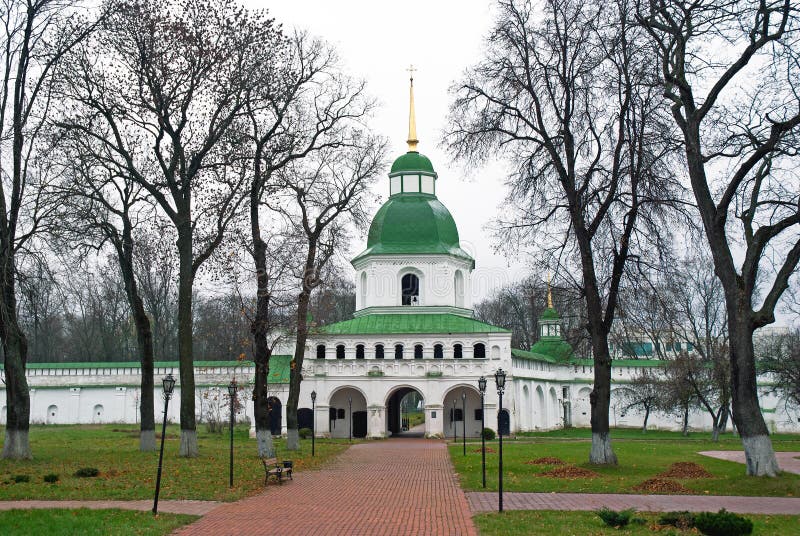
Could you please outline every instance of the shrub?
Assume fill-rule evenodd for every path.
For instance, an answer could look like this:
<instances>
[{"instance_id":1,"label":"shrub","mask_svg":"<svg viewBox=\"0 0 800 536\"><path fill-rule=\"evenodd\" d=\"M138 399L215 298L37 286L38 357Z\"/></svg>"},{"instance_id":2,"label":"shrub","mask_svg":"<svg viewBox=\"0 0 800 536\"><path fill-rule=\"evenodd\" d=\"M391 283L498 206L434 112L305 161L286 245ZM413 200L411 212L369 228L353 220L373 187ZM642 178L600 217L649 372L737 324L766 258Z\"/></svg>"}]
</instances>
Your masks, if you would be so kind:
<instances>
[{"instance_id":1,"label":"shrub","mask_svg":"<svg viewBox=\"0 0 800 536\"><path fill-rule=\"evenodd\" d=\"M99 469L92 467L79 468L75 473L74 476L79 477L95 477L99 475Z\"/></svg>"},{"instance_id":2,"label":"shrub","mask_svg":"<svg viewBox=\"0 0 800 536\"><path fill-rule=\"evenodd\" d=\"M59 479L59 475L50 473L52 474L45 474L43 478L44 482L49 483L54 483L58 481Z\"/></svg>"},{"instance_id":3,"label":"shrub","mask_svg":"<svg viewBox=\"0 0 800 536\"><path fill-rule=\"evenodd\" d=\"M26 483L30 481L30 476L28 475L18 474L20 475L16 475L12 476L12 480L16 483Z\"/></svg>"},{"instance_id":4,"label":"shrub","mask_svg":"<svg viewBox=\"0 0 800 536\"><path fill-rule=\"evenodd\" d=\"M693 513L686 511L680 511L676 512L667 512L661 515L658 522L661 525L670 525L683 530L694 527L695 520L695 516Z\"/></svg>"},{"instance_id":5,"label":"shrub","mask_svg":"<svg viewBox=\"0 0 800 536\"><path fill-rule=\"evenodd\" d=\"M496 436L495 431L489 428L484 428L482 432L483 438L486 440L491 440L495 439Z\"/></svg>"},{"instance_id":6,"label":"shrub","mask_svg":"<svg viewBox=\"0 0 800 536\"><path fill-rule=\"evenodd\" d=\"M300 428L298 432L299 437L302 439L306 439L311 437L312 435L312 430L309 428Z\"/></svg>"},{"instance_id":7,"label":"shrub","mask_svg":"<svg viewBox=\"0 0 800 536\"><path fill-rule=\"evenodd\" d=\"M624 527L629 524L635 510L633 509L628 509L617 512L606 508L602 508L596 511L597 515L604 521L606 525L616 528Z\"/></svg>"},{"instance_id":8,"label":"shrub","mask_svg":"<svg viewBox=\"0 0 800 536\"><path fill-rule=\"evenodd\" d=\"M703 534L709 536L742 536L751 534L753 529L753 523L748 519L742 516L728 512L724 508L717 513L704 512L697 515L694 520L694 526Z\"/></svg>"}]
</instances>

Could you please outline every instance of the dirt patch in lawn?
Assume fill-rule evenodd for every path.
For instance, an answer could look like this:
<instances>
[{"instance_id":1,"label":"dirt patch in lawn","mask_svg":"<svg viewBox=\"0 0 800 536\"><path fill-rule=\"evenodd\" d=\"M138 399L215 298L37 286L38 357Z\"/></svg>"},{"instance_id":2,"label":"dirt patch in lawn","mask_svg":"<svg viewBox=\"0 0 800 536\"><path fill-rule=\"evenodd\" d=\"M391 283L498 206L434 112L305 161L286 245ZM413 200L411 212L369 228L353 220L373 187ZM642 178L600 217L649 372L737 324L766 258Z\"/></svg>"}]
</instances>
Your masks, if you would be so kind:
<instances>
[{"instance_id":1,"label":"dirt patch in lawn","mask_svg":"<svg viewBox=\"0 0 800 536\"><path fill-rule=\"evenodd\" d=\"M493 448L489 447L486 447L485 450L486 453L494 453L496 452ZM478 448L473 451L475 453L480 453L482 452L482 448Z\"/></svg>"},{"instance_id":2,"label":"dirt patch in lawn","mask_svg":"<svg viewBox=\"0 0 800 536\"><path fill-rule=\"evenodd\" d=\"M530 465L565 465L566 462L556 457L542 457L532 460L526 461L525 464Z\"/></svg>"},{"instance_id":3,"label":"dirt patch in lawn","mask_svg":"<svg viewBox=\"0 0 800 536\"><path fill-rule=\"evenodd\" d=\"M540 473L539 476L543 476L553 478L575 479L586 478L595 478L600 476L599 474L591 470L570 465L565 465L554 469Z\"/></svg>"},{"instance_id":4,"label":"dirt patch in lawn","mask_svg":"<svg viewBox=\"0 0 800 536\"><path fill-rule=\"evenodd\" d=\"M654 479L649 479L631 488L635 491L654 493L677 494L684 493L690 493L690 490L684 487L677 481L661 478L652 478Z\"/></svg>"},{"instance_id":5,"label":"dirt patch in lawn","mask_svg":"<svg viewBox=\"0 0 800 536\"><path fill-rule=\"evenodd\" d=\"M657 477L666 478L711 478L713 475L700 465L693 462L677 462L672 464L668 470L657 475Z\"/></svg>"}]
</instances>

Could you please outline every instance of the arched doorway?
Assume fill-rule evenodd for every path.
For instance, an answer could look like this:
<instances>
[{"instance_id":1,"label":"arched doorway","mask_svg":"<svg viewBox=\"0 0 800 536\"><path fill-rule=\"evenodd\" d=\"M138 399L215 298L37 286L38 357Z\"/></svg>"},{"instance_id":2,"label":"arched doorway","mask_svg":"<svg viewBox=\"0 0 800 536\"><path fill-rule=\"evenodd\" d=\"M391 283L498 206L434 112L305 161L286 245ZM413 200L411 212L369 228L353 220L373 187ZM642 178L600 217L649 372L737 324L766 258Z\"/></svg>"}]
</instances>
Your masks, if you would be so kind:
<instances>
[{"instance_id":1,"label":"arched doorway","mask_svg":"<svg viewBox=\"0 0 800 536\"><path fill-rule=\"evenodd\" d=\"M58 415L58 407L55 405L50 405L47 410L46 424L53 424L57 423Z\"/></svg>"},{"instance_id":2,"label":"arched doorway","mask_svg":"<svg viewBox=\"0 0 800 536\"><path fill-rule=\"evenodd\" d=\"M282 405L280 401L277 397L273 396L268 398L269 423L271 435L276 436L281 435L282 423Z\"/></svg>"},{"instance_id":3,"label":"arched doorway","mask_svg":"<svg viewBox=\"0 0 800 536\"><path fill-rule=\"evenodd\" d=\"M395 388L386 399L386 411L387 421L386 426L387 436L396 437L425 437L425 413L424 409L425 403L423 395L416 389L406 386Z\"/></svg>"},{"instance_id":4,"label":"arched doorway","mask_svg":"<svg viewBox=\"0 0 800 536\"><path fill-rule=\"evenodd\" d=\"M466 437L480 437L481 427L481 401L479 391L470 385L454 387L445 393L442 401L445 415L444 432L448 437L463 438L466 431Z\"/></svg>"},{"instance_id":5,"label":"arched doorway","mask_svg":"<svg viewBox=\"0 0 800 536\"><path fill-rule=\"evenodd\" d=\"M94 406L92 416L92 423L103 423L103 418L104 408L102 404L98 404Z\"/></svg>"},{"instance_id":6,"label":"arched doorway","mask_svg":"<svg viewBox=\"0 0 800 536\"><path fill-rule=\"evenodd\" d=\"M331 438L361 438L367 436L367 406L365 397L360 390L350 387L345 387L336 391L331 395L329 405L330 428Z\"/></svg>"}]
</instances>

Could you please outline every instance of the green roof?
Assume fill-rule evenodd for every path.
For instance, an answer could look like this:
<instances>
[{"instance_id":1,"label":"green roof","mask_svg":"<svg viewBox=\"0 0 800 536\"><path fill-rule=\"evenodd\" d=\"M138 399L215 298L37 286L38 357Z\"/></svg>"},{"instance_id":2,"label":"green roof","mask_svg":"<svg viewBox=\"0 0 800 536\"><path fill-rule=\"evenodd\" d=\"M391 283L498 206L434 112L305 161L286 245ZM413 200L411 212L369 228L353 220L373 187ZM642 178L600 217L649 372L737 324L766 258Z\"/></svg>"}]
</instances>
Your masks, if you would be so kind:
<instances>
[{"instance_id":1,"label":"green roof","mask_svg":"<svg viewBox=\"0 0 800 536\"><path fill-rule=\"evenodd\" d=\"M511 353L513 357L538 361L542 361L550 363L555 363L558 361L556 359L550 356L530 351L521 350L521 349L512 348Z\"/></svg>"},{"instance_id":2,"label":"green roof","mask_svg":"<svg viewBox=\"0 0 800 536\"><path fill-rule=\"evenodd\" d=\"M415 151L404 154L396 159L391 167L390 174L405 172L423 172L435 174L435 171L429 158Z\"/></svg>"},{"instance_id":3,"label":"green roof","mask_svg":"<svg viewBox=\"0 0 800 536\"><path fill-rule=\"evenodd\" d=\"M479 333L508 333L508 330L472 319L452 314L374 314L367 315L317 328L317 333L325 335L384 334L407 334L411 333L422 334Z\"/></svg>"},{"instance_id":4,"label":"green roof","mask_svg":"<svg viewBox=\"0 0 800 536\"><path fill-rule=\"evenodd\" d=\"M378 210L370 226L366 250L356 257L354 261L368 255L403 254L446 254L474 261L470 255L460 248L458 230L451 214L439 200L429 194L404 194L393 196Z\"/></svg>"},{"instance_id":5,"label":"green roof","mask_svg":"<svg viewBox=\"0 0 800 536\"><path fill-rule=\"evenodd\" d=\"M665 361L654 359L612 359L612 367L658 367L665 366ZM570 363L577 365L590 366L594 365L594 359L573 359Z\"/></svg>"},{"instance_id":6,"label":"green roof","mask_svg":"<svg viewBox=\"0 0 800 536\"><path fill-rule=\"evenodd\" d=\"M558 320L559 316L557 312L554 308L548 307L542 313L539 318L542 320Z\"/></svg>"},{"instance_id":7,"label":"green roof","mask_svg":"<svg viewBox=\"0 0 800 536\"><path fill-rule=\"evenodd\" d=\"M531 348L531 352L546 355L558 361L566 361L572 357L573 350L570 344L560 338L552 337L541 337Z\"/></svg>"},{"instance_id":8,"label":"green roof","mask_svg":"<svg viewBox=\"0 0 800 536\"><path fill-rule=\"evenodd\" d=\"M80 362L46 363L29 362L26 366L27 369L75 369L98 368L126 368L137 369L141 368L141 363L137 361L121 361L119 362ZM293 356L289 355L271 355L270 363L269 383L289 383L290 362ZM247 360L229 360L225 361L194 361L194 368L234 367L232 366L253 367L254 362ZM178 368L178 361L159 361L154 363L154 368ZM0 370L3 364L0 363Z\"/></svg>"}]
</instances>

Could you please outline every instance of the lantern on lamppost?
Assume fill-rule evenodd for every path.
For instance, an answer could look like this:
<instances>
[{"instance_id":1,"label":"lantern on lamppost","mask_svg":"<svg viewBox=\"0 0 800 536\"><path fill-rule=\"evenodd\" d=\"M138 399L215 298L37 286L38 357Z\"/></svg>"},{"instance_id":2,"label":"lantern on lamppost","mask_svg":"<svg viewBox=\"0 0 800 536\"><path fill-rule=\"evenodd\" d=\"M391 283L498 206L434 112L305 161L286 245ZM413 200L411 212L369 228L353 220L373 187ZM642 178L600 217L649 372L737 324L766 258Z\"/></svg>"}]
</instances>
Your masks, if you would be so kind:
<instances>
[{"instance_id":1,"label":"lantern on lamppost","mask_svg":"<svg viewBox=\"0 0 800 536\"><path fill-rule=\"evenodd\" d=\"M499 407L497 419L498 423L499 451L499 511L503 513L503 452L502 447L503 427L503 412L502 399L505 387L506 378L506 374L502 369L498 369L495 374L496 385L499 398Z\"/></svg>"},{"instance_id":2,"label":"lantern on lamppost","mask_svg":"<svg viewBox=\"0 0 800 536\"><path fill-rule=\"evenodd\" d=\"M484 398L487 385L487 381L485 377L481 376L478 381L478 385L481 399L481 428L480 435L481 433L482 467L482 476L483 488L487 487L486 486L485 450L485 437L484 433L485 425L485 414L484 416L485 409Z\"/></svg>"},{"instance_id":3,"label":"lantern on lamppost","mask_svg":"<svg viewBox=\"0 0 800 536\"><path fill-rule=\"evenodd\" d=\"M154 515L158 515L158 502L160 490L160 484L162 472L162 468L167 419L168 405L169 401L172 396L176 381L172 374L168 374L162 381L162 394L165 403L164 407L162 427L162 433L158 466L157 475L156 487L153 507L152 511Z\"/></svg>"}]
</instances>

